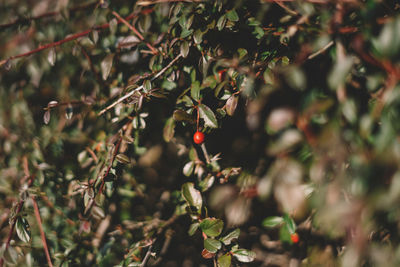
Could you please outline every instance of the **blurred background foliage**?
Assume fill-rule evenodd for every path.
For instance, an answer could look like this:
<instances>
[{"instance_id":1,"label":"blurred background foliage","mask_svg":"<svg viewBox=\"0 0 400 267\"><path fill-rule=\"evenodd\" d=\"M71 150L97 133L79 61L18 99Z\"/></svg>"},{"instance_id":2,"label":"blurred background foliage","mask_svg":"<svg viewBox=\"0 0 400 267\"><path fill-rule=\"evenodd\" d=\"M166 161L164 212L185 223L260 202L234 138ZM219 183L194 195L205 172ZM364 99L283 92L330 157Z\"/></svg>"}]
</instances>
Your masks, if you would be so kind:
<instances>
[{"instance_id":1,"label":"blurred background foliage","mask_svg":"<svg viewBox=\"0 0 400 267\"><path fill-rule=\"evenodd\" d=\"M400 170L400 18L398 1L375 0L203 1L199 0L79 1L28 1L8 0L0 6L0 196L0 216L1 264L21 266L115 266L383 266L398 266L400 262ZM191 138L197 129L205 133L205 143L201 146L194 144ZM36 213L35 205L39 207L41 221ZM292 238L297 232L299 241Z\"/></svg>"}]
</instances>

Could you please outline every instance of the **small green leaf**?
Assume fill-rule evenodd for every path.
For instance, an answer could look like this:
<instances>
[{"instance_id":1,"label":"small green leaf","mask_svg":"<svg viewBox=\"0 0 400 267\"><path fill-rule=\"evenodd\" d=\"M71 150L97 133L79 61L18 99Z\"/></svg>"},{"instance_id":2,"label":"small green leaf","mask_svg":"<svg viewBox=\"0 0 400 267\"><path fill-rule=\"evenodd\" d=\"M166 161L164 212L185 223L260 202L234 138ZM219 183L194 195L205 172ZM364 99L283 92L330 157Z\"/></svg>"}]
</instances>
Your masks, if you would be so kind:
<instances>
[{"instance_id":1,"label":"small green leaf","mask_svg":"<svg viewBox=\"0 0 400 267\"><path fill-rule=\"evenodd\" d=\"M182 187L182 194L184 198L188 203L190 206L194 206L195 207L200 211L202 206L202 198L201 194L198 190L194 188L194 184L192 183L185 183Z\"/></svg>"},{"instance_id":2,"label":"small green leaf","mask_svg":"<svg viewBox=\"0 0 400 267\"><path fill-rule=\"evenodd\" d=\"M276 216L270 216L263 220L262 225L265 227L270 228L275 227L284 222L284 219L282 217Z\"/></svg>"},{"instance_id":3,"label":"small green leaf","mask_svg":"<svg viewBox=\"0 0 400 267\"><path fill-rule=\"evenodd\" d=\"M287 214L286 213L283 217L283 219L285 223L289 233L292 234L294 234L296 230L296 225L293 219Z\"/></svg>"},{"instance_id":4,"label":"small green leaf","mask_svg":"<svg viewBox=\"0 0 400 267\"><path fill-rule=\"evenodd\" d=\"M200 44L202 42L202 38L204 33L199 29L197 30L196 30L193 36L193 39L196 44Z\"/></svg>"},{"instance_id":5,"label":"small green leaf","mask_svg":"<svg viewBox=\"0 0 400 267\"><path fill-rule=\"evenodd\" d=\"M129 157L123 154L119 154L117 155L116 156L116 160L121 163L126 164L130 163L130 161Z\"/></svg>"},{"instance_id":6,"label":"small green leaf","mask_svg":"<svg viewBox=\"0 0 400 267\"><path fill-rule=\"evenodd\" d=\"M186 163L183 169L183 174L188 177L191 175L194 169L195 164L193 163L195 162L191 161L187 163Z\"/></svg>"},{"instance_id":7,"label":"small green leaf","mask_svg":"<svg viewBox=\"0 0 400 267\"><path fill-rule=\"evenodd\" d=\"M189 45L187 41L183 41L180 47L180 52L182 56L182 57L186 58L189 52Z\"/></svg>"},{"instance_id":8,"label":"small green leaf","mask_svg":"<svg viewBox=\"0 0 400 267\"><path fill-rule=\"evenodd\" d=\"M226 245L230 245L233 240L238 238L240 234L240 229L238 228L228 234L221 238L220 241L224 243Z\"/></svg>"},{"instance_id":9,"label":"small green leaf","mask_svg":"<svg viewBox=\"0 0 400 267\"><path fill-rule=\"evenodd\" d=\"M188 229L188 234L191 236L193 236L199 227L200 224L198 222L194 222L196 223L191 224L189 230Z\"/></svg>"},{"instance_id":10,"label":"small green leaf","mask_svg":"<svg viewBox=\"0 0 400 267\"><path fill-rule=\"evenodd\" d=\"M173 137L174 137L175 129L175 121L171 116L166 122L163 131L163 137L166 142L170 142Z\"/></svg>"},{"instance_id":11,"label":"small green leaf","mask_svg":"<svg viewBox=\"0 0 400 267\"><path fill-rule=\"evenodd\" d=\"M221 242L217 240L209 238L208 238L204 240L204 248L208 251L214 253L216 253L222 246Z\"/></svg>"},{"instance_id":12,"label":"small green leaf","mask_svg":"<svg viewBox=\"0 0 400 267\"><path fill-rule=\"evenodd\" d=\"M222 220L214 218L206 218L200 223L200 227L205 234L210 237L215 237L220 235L223 229L223 226L224 224Z\"/></svg>"},{"instance_id":13,"label":"small green leaf","mask_svg":"<svg viewBox=\"0 0 400 267\"><path fill-rule=\"evenodd\" d=\"M114 54L110 54L106 56L101 63L101 68L102 76L103 80L107 80L108 77L111 71L113 63L113 60Z\"/></svg>"},{"instance_id":14,"label":"small green leaf","mask_svg":"<svg viewBox=\"0 0 400 267\"><path fill-rule=\"evenodd\" d=\"M192 83L191 90L191 97L198 102L200 101L200 87L199 82L195 81L197 82Z\"/></svg>"},{"instance_id":15,"label":"small green leaf","mask_svg":"<svg viewBox=\"0 0 400 267\"><path fill-rule=\"evenodd\" d=\"M230 267L231 265L231 255L228 253L223 255L218 258L218 267Z\"/></svg>"},{"instance_id":16,"label":"small green leaf","mask_svg":"<svg viewBox=\"0 0 400 267\"><path fill-rule=\"evenodd\" d=\"M180 35L181 38L185 38L192 34L193 33L193 29L189 30L185 29L183 29L181 33L181 37Z\"/></svg>"},{"instance_id":17,"label":"small green leaf","mask_svg":"<svg viewBox=\"0 0 400 267\"><path fill-rule=\"evenodd\" d=\"M143 89L146 91L144 92L148 92L152 89L152 85L150 80L145 80L143 83Z\"/></svg>"},{"instance_id":18,"label":"small green leaf","mask_svg":"<svg viewBox=\"0 0 400 267\"><path fill-rule=\"evenodd\" d=\"M239 19L237 12L234 9L226 13L226 16L228 20L233 21L238 21Z\"/></svg>"},{"instance_id":19,"label":"small green leaf","mask_svg":"<svg viewBox=\"0 0 400 267\"><path fill-rule=\"evenodd\" d=\"M24 242L28 243L30 240L31 236L30 227L28 222L25 218L21 217L18 217L16 223L16 231L19 238L20 239Z\"/></svg>"},{"instance_id":20,"label":"small green leaf","mask_svg":"<svg viewBox=\"0 0 400 267\"><path fill-rule=\"evenodd\" d=\"M217 23L217 27L220 32L224 27L225 27L226 23L227 20L225 15L224 15L220 17Z\"/></svg>"},{"instance_id":21,"label":"small green leaf","mask_svg":"<svg viewBox=\"0 0 400 267\"><path fill-rule=\"evenodd\" d=\"M215 128L219 127L218 126L218 123L214 113L213 112L209 107L203 104L201 104L197 107L199 108L200 117L204 120L205 124L206 127Z\"/></svg>"},{"instance_id":22,"label":"small green leaf","mask_svg":"<svg viewBox=\"0 0 400 267\"><path fill-rule=\"evenodd\" d=\"M232 251L233 253L233 255L238 261L243 262L250 262L254 261L256 255L255 252L249 250L243 249L237 249L239 250Z\"/></svg>"}]
</instances>

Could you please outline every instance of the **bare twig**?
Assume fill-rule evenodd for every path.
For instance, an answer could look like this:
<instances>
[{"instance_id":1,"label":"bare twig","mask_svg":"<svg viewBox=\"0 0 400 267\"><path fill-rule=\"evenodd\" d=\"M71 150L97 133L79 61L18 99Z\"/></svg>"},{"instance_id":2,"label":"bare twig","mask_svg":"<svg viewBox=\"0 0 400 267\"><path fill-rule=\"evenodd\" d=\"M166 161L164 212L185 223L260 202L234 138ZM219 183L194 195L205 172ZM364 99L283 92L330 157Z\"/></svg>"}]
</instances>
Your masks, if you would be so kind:
<instances>
[{"instance_id":1,"label":"bare twig","mask_svg":"<svg viewBox=\"0 0 400 267\"><path fill-rule=\"evenodd\" d=\"M141 85L128 93L111 104L99 112L98 116L102 115L104 113L118 104L122 102L132 96L135 92L140 90L143 89L143 85ZM178 56L173 59L170 63L156 74L151 80L154 80L161 76L164 72L170 68L175 62L181 58L181 54L178 55Z\"/></svg>"},{"instance_id":2,"label":"bare twig","mask_svg":"<svg viewBox=\"0 0 400 267\"><path fill-rule=\"evenodd\" d=\"M207 151L204 143L200 145L202 146L201 147L204 155L208 165L209 164L211 163L211 162Z\"/></svg>"},{"instance_id":3,"label":"bare twig","mask_svg":"<svg viewBox=\"0 0 400 267\"><path fill-rule=\"evenodd\" d=\"M136 34L141 41L144 41L144 37L137 31L137 29L126 20L122 18L119 14L114 11L112 11L112 13L119 21L123 23ZM150 43L146 42L145 42L148 48L151 50L153 54L157 54L158 53L157 49L154 48Z\"/></svg>"},{"instance_id":4,"label":"bare twig","mask_svg":"<svg viewBox=\"0 0 400 267\"><path fill-rule=\"evenodd\" d=\"M277 1L279 0L274 1L274 3L275 3L288 12L288 13L292 15L297 16L298 14L297 12L291 9L284 4L283 4L281 0Z\"/></svg>"},{"instance_id":5,"label":"bare twig","mask_svg":"<svg viewBox=\"0 0 400 267\"><path fill-rule=\"evenodd\" d=\"M145 267L147 263L147 261L148 261L150 257L152 252L151 253L152 247L152 245L150 245L146 254L140 266L141 267Z\"/></svg>"},{"instance_id":6,"label":"bare twig","mask_svg":"<svg viewBox=\"0 0 400 267\"><path fill-rule=\"evenodd\" d=\"M323 53L328 49L334 44L334 41L330 41L329 43L319 50L312 54L307 57L307 61L308 60L312 59Z\"/></svg>"},{"instance_id":7,"label":"bare twig","mask_svg":"<svg viewBox=\"0 0 400 267\"><path fill-rule=\"evenodd\" d=\"M39 52L46 49L62 45L63 44L72 41L89 34L93 31L96 30L101 30L105 29L109 27L109 23L107 23L97 26L96 26L91 29L78 33L72 35L66 38L59 41L40 46L37 48L28 52L10 57L6 59L0 61L0 66L1 66L10 61L18 58L30 56L31 55ZM136 15L132 14L128 16L124 19L127 20L132 19Z\"/></svg>"},{"instance_id":8,"label":"bare twig","mask_svg":"<svg viewBox=\"0 0 400 267\"><path fill-rule=\"evenodd\" d=\"M35 216L39 227L41 238L47 261L47 262L50 267L54 267L53 266L50 256L49 251L46 240L45 233L44 234L42 223L38 206L36 201L35 196L32 195L31 197L33 204Z\"/></svg>"}]
</instances>

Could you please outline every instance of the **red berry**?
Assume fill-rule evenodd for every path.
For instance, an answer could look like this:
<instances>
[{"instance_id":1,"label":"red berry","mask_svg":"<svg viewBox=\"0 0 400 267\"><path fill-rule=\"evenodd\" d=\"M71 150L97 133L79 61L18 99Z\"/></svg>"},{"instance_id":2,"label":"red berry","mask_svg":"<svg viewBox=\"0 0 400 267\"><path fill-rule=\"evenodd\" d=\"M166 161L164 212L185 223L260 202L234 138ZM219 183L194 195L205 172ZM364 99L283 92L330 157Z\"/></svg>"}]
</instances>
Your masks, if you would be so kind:
<instances>
[{"instance_id":1,"label":"red berry","mask_svg":"<svg viewBox=\"0 0 400 267\"><path fill-rule=\"evenodd\" d=\"M195 143L200 145L201 144L204 142L204 138L205 138L204 134L201 132L198 131L194 134L193 139Z\"/></svg>"},{"instance_id":2,"label":"red berry","mask_svg":"<svg viewBox=\"0 0 400 267\"><path fill-rule=\"evenodd\" d=\"M296 233L292 234L290 236L293 243L298 243L299 241L299 235Z\"/></svg>"}]
</instances>

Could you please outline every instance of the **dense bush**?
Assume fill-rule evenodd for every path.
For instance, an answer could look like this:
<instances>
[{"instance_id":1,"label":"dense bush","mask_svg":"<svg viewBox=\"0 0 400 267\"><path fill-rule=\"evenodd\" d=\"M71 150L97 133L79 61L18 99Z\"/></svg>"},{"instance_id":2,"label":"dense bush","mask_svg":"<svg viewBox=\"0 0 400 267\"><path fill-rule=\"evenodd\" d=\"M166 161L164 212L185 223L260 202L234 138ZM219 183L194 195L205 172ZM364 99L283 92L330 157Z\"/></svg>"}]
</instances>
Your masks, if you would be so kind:
<instances>
[{"instance_id":1,"label":"dense bush","mask_svg":"<svg viewBox=\"0 0 400 267\"><path fill-rule=\"evenodd\" d=\"M1 48L0 105L0 237L2 242L0 263L21 266L201 266L396 266L400 264L399 228L400 172L400 21L398 1L352 0L284 0L213 1L185 0L94 1L82 4L78 1L27 1L9 0L0 7Z\"/></svg>"}]
</instances>

